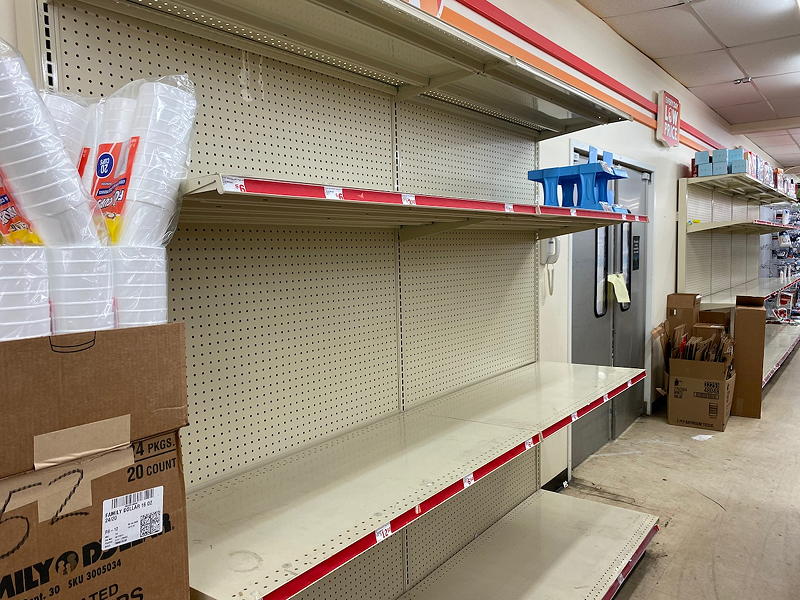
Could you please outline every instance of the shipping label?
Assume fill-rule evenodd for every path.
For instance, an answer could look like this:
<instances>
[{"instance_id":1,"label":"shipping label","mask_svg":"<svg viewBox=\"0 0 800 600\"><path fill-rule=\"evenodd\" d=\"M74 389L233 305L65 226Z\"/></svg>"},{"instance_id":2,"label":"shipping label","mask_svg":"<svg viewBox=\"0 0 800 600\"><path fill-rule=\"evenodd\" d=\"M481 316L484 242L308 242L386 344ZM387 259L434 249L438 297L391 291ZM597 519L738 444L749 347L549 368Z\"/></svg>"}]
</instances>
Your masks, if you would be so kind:
<instances>
[{"instance_id":1,"label":"shipping label","mask_svg":"<svg viewBox=\"0 0 800 600\"><path fill-rule=\"evenodd\" d=\"M104 551L154 535L162 533L163 499L163 485L103 501L102 551Z\"/></svg>"}]
</instances>

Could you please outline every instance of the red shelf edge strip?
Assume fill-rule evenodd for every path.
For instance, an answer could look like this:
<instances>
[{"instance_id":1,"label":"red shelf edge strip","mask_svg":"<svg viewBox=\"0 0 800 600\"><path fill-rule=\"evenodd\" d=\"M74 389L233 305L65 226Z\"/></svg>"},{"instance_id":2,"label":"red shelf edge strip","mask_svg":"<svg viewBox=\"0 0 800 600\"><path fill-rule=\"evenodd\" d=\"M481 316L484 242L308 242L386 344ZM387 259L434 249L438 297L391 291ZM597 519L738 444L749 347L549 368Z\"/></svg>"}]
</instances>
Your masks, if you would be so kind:
<instances>
[{"instance_id":1,"label":"red shelf edge strip","mask_svg":"<svg viewBox=\"0 0 800 600\"><path fill-rule=\"evenodd\" d=\"M427 207L460 209L519 214L551 215L607 219L611 221L650 222L647 216L568 207L503 203L483 200L442 197L396 192L344 188L314 184L286 182L281 181L245 178L243 181L244 193L279 197L340 200L381 204L391 204L400 205L405 204L404 197L412 199L414 205ZM326 186L341 191L341 198L328 198L326 194Z\"/></svg>"},{"instance_id":2,"label":"red shelf edge strip","mask_svg":"<svg viewBox=\"0 0 800 600\"><path fill-rule=\"evenodd\" d=\"M633 569L641 559L647 547L653 538L660 529L658 525L654 525L630 559L604 596L602 600L612 600Z\"/></svg>"},{"instance_id":3,"label":"red shelf edge strip","mask_svg":"<svg viewBox=\"0 0 800 600\"><path fill-rule=\"evenodd\" d=\"M261 600L287 600L323 578L378 543L376 532L371 532L264 596ZM455 482L423 501L415 507L396 517L390 521L392 535L454 496L467 488L463 479ZM533 445L528 448L525 442L521 443L475 470L472 475L476 482L523 453L539 444L546 438L573 421L573 417L566 417L544 431L532 436ZM646 378L646 372L643 371L627 382L622 384L607 394L608 400ZM582 407L577 413L579 418L607 401L603 396Z\"/></svg>"}]
</instances>

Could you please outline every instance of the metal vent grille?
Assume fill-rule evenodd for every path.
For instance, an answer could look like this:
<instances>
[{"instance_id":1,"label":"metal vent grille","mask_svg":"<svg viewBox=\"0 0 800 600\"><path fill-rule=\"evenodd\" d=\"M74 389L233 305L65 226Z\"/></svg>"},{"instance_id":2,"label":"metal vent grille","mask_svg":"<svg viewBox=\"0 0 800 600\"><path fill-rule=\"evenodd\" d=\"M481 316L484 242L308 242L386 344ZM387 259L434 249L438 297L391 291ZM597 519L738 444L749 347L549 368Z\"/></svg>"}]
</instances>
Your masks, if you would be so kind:
<instances>
[{"instance_id":1,"label":"metal vent grille","mask_svg":"<svg viewBox=\"0 0 800 600\"><path fill-rule=\"evenodd\" d=\"M187 482L190 488L207 483L398 410L397 309L395 233L386 231L339 231L313 229L182 227L170 246L171 319L186 322L191 424L183 433Z\"/></svg>"},{"instance_id":2,"label":"metal vent grille","mask_svg":"<svg viewBox=\"0 0 800 600\"><path fill-rule=\"evenodd\" d=\"M407 528L406 533L408 547L407 556L407 584L409 588L417 584L440 565L464 547L490 526L538 489L540 447L532 451L525 452L510 463L479 481L446 504L442 505Z\"/></svg>"},{"instance_id":3,"label":"metal vent grille","mask_svg":"<svg viewBox=\"0 0 800 600\"><path fill-rule=\"evenodd\" d=\"M393 184L392 107L391 97L348 82L143 21L77 4L56 2L60 39L59 89L86 96L103 96L131 80L173 73L187 73L195 83L199 102L191 169L192 176L220 172L293 181L301 181L390 190Z\"/></svg>"},{"instance_id":4,"label":"metal vent grille","mask_svg":"<svg viewBox=\"0 0 800 600\"><path fill-rule=\"evenodd\" d=\"M535 326L537 315L537 267L535 246L530 234L513 232L479 232L461 231L413 240L400 245L400 277L402 325L403 401L406 408L446 391L535 361L537 356Z\"/></svg>"},{"instance_id":5,"label":"metal vent grille","mask_svg":"<svg viewBox=\"0 0 800 600\"><path fill-rule=\"evenodd\" d=\"M535 143L528 138L501 127L463 117L426 105L409 102L397 103L397 124L399 171L399 188L425 194L474 198L514 203L534 203L536 184L527 180L527 171L535 168Z\"/></svg>"}]
</instances>

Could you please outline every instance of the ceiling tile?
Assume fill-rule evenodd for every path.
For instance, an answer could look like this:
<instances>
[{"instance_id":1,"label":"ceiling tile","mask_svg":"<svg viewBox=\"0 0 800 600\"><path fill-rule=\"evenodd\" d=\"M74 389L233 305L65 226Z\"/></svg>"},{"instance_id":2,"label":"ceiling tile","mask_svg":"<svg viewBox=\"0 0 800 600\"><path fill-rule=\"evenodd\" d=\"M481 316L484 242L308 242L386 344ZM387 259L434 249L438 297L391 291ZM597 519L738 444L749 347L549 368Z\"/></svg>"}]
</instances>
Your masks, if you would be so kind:
<instances>
[{"instance_id":1,"label":"ceiling tile","mask_svg":"<svg viewBox=\"0 0 800 600\"><path fill-rule=\"evenodd\" d=\"M749 137L761 145L773 146L784 145L790 145L795 143L795 140L785 131L769 132L778 134L769 136L761 133L755 134L748 134Z\"/></svg>"},{"instance_id":2,"label":"ceiling tile","mask_svg":"<svg viewBox=\"0 0 800 600\"><path fill-rule=\"evenodd\" d=\"M721 107L714 110L718 113L730 123L743 123L755 121L767 120L776 118L776 115L766 102L759 102L726 107Z\"/></svg>"},{"instance_id":3,"label":"ceiling tile","mask_svg":"<svg viewBox=\"0 0 800 600\"><path fill-rule=\"evenodd\" d=\"M773 155L789 155L793 154L800 153L800 147L796 144L776 146L767 145L759 144L765 151Z\"/></svg>"},{"instance_id":4,"label":"ceiling tile","mask_svg":"<svg viewBox=\"0 0 800 600\"><path fill-rule=\"evenodd\" d=\"M731 48L730 51L749 76L759 77L800 71L800 35L792 37Z\"/></svg>"},{"instance_id":5,"label":"ceiling tile","mask_svg":"<svg viewBox=\"0 0 800 600\"><path fill-rule=\"evenodd\" d=\"M679 3L675 0L579 0L580 3L596 15L602 18L617 16L638 12L652 10L667 7Z\"/></svg>"},{"instance_id":6,"label":"ceiling tile","mask_svg":"<svg viewBox=\"0 0 800 600\"><path fill-rule=\"evenodd\" d=\"M768 99L790 97L800 97L800 72L796 72L772 76L754 78L754 83L758 88Z\"/></svg>"},{"instance_id":7,"label":"ceiling tile","mask_svg":"<svg viewBox=\"0 0 800 600\"><path fill-rule=\"evenodd\" d=\"M751 84L741 84L737 85L729 82L703 86L693 87L689 89L699 98L711 107L715 108L762 101L763 99L756 88Z\"/></svg>"},{"instance_id":8,"label":"ceiling tile","mask_svg":"<svg viewBox=\"0 0 800 600\"><path fill-rule=\"evenodd\" d=\"M609 18L605 21L623 37L651 58L659 58L703 52L721 48L714 38L710 35L686 6L681 5L662 9Z\"/></svg>"},{"instance_id":9,"label":"ceiling tile","mask_svg":"<svg viewBox=\"0 0 800 600\"><path fill-rule=\"evenodd\" d=\"M780 98L770 99L770 102L775 110L779 118L784 118L800 116L800 96L793 98Z\"/></svg>"},{"instance_id":10,"label":"ceiling tile","mask_svg":"<svg viewBox=\"0 0 800 600\"><path fill-rule=\"evenodd\" d=\"M656 62L685 86L689 87L733 81L734 79L741 78L744 74L736 65L724 49L710 52L659 59Z\"/></svg>"},{"instance_id":11,"label":"ceiling tile","mask_svg":"<svg viewBox=\"0 0 800 600\"><path fill-rule=\"evenodd\" d=\"M795 35L800 31L800 11L796 0L773 0L765 1L743 0L702 0L691 5L700 16L726 46L735 46Z\"/></svg>"}]
</instances>

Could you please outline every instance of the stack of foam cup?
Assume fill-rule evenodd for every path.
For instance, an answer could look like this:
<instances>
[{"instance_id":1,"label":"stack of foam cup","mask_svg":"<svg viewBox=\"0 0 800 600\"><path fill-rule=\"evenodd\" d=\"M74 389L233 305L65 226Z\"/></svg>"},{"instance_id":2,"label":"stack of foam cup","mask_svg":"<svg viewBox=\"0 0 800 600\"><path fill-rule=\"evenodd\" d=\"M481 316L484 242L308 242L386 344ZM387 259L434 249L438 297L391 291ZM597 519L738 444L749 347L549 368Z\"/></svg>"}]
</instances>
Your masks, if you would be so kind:
<instances>
[{"instance_id":1,"label":"stack of foam cup","mask_svg":"<svg viewBox=\"0 0 800 600\"><path fill-rule=\"evenodd\" d=\"M68 156L73 165L78 165L82 150L84 146L84 139L89 117L89 107L76 99L63 95L50 92L41 94L45 105L54 121Z\"/></svg>"},{"instance_id":2,"label":"stack of foam cup","mask_svg":"<svg viewBox=\"0 0 800 600\"><path fill-rule=\"evenodd\" d=\"M0 42L0 169L3 173L6 186L40 238L48 245L57 246L80 245L100 246L100 242L89 199L84 193L76 167L67 154L54 122L33 84L21 58L8 50L8 46Z\"/></svg>"},{"instance_id":3,"label":"stack of foam cup","mask_svg":"<svg viewBox=\"0 0 800 600\"><path fill-rule=\"evenodd\" d=\"M167 322L167 270L166 249L162 247L132 247L112 246L114 263L114 288L116 303L118 327L123 328L161 324Z\"/></svg>"},{"instance_id":4,"label":"stack of foam cup","mask_svg":"<svg viewBox=\"0 0 800 600\"><path fill-rule=\"evenodd\" d=\"M190 142L196 110L196 100L193 93L163 82L145 82L139 88L131 135L140 137L123 214L122 229L119 245L128 246L155 247L163 245L178 210L178 193L180 184L186 176Z\"/></svg>"},{"instance_id":5,"label":"stack of foam cup","mask_svg":"<svg viewBox=\"0 0 800 600\"><path fill-rule=\"evenodd\" d=\"M114 327L112 259L110 247L76 246L72 247L47 248L48 267L50 286L50 296L52 301L53 333L62 334L109 329Z\"/></svg>"},{"instance_id":6,"label":"stack of foam cup","mask_svg":"<svg viewBox=\"0 0 800 600\"><path fill-rule=\"evenodd\" d=\"M93 189L98 147L104 144L125 143L129 141L131 127L136 106L136 99L112 96L101 103L97 103L89 108L89 122L84 137L85 141L83 145L89 148L89 154L87 158L87 165L83 173L83 180L85 188L91 193Z\"/></svg>"},{"instance_id":7,"label":"stack of foam cup","mask_svg":"<svg viewBox=\"0 0 800 600\"><path fill-rule=\"evenodd\" d=\"M47 265L44 247L28 246L4 245L0 247L0 341L47 336L51 333L50 308L48 290Z\"/></svg>"}]
</instances>

